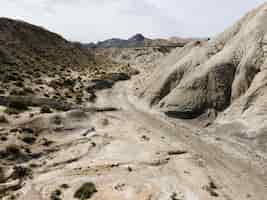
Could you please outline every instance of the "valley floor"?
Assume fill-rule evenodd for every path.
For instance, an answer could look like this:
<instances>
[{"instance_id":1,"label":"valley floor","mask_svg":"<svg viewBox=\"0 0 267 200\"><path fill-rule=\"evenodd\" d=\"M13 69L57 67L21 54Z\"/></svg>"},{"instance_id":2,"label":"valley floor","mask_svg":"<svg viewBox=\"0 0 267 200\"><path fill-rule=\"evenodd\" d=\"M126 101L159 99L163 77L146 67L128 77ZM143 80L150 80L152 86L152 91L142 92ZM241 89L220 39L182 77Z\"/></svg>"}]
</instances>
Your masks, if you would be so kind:
<instances>
[{"instance_id":1,"label":"valley floor","mask_svg":"<svg viewBox=\"0 0 267 200\"><path fill-rule=\"evenodd\" d=\"M22 188L14 192L13 198L26 200L61 199L67 200L74 199L75 192L84 183L89 182L94 183L97 191L92 194L91 199L120 200L132 199L141 200L207 200L211 199L226 200L243 200L247 199L266 200L267 184L264 166L260 166L260 161L253 158L241 148L236 148L226 141L213 139L205 134L204 130L179 120L171 120L156 111L152 110L141 103L130 94L132 81L117 83L113 89L101 91L96 105L102 107L112 106L120 109L116 111L98 113L92 112L74 111L58 114L44 114L37 119L47 128L43 127L42 136L54 142L46 151L46 155L31 161L24 166L33 166L33 177L24 181ZM55 115L60 116L63 122L61 128L52 128ZM29 127L35 126L37 122L29 119L24 122ZM226 146L232 147L232 151L224 152ZM204 135L210 138L207 140L202 139ZM9 185L15 184L13 180ZM0 185L0 189L5 184Z\"/></svg>"}]
</instances>

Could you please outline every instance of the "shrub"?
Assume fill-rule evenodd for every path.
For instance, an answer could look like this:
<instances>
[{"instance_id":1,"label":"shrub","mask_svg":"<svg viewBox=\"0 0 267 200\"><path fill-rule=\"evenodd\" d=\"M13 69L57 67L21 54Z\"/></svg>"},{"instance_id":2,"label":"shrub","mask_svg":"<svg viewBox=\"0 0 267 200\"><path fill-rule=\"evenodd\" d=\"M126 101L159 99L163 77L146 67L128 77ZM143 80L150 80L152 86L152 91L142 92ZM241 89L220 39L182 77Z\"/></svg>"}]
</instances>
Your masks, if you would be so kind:
<instances>
[{"instance_id":1,"label":"shrub","mask_svg":"<svg viewBox=\"0 0 267 200\"><path fill-rule=\"evenodd\" d=\"M18 96L22 96L26 95L26 94L23 89L21 89L15 88L11 90L10 95Z\"/></svg>"},{"instance_id":2,"label":"shrub","mask_svg":"<svg viewBox=\"0 0 267 200\"><path fill-rule=\"evenodd\" d=\"M52 113L52 111L49 106L44 105L44 106L41 107L40 113Z\"/></svg>"},{"instance_id":3,"label":"shrub","mask_svg":"<svg viewBox=\"0 0 267 200\"><path fill-rule=\"evenodd\" d=\"M14 108L18 110L25 111L23 110L28 110L27 104L20 99L17 99L15 100L11 102L10 102L9 106L10 108Z\"/></svg>"},{"instance_id":4,"label":"shrub","mask_svg":"<svg viewBox=\"0 0 267 200\"><path fill-rule=\"evenodd\" d=\"M22 81L17 81L13 84L16 86L22 88L24 87L24 85Z\"/></svg>"},{"instance_id":5,"label":"shrub","mask_svg":"<svg viewBox=\"0 0 267 200\"><path fill-rule=\"evenodd\" d=\"M97 192L97 190L94 183L90 182L86 183L85 183L75 192L74 197L81 200L85 200L91 198L93 194Z\"/></svg>"},{"instance_id":6,"label":"shrub","mask_svg":"<svg viewBox=\"0 0 267 200\"><path fill-rule=\"evenodd\" d=\"M16 145L10 145L6 147L6 153L10 155L20 155L21 153L19 147Z\"/></svg>"},{"instance_id":7,"label":"shrub","mask_svg":"<svg viewBox=\"0 0 267 200\"><path fill-rule=\"evenodd\" d=\"M61 191L58 189L57 189L51 193L50 198L52 200L61 200L60 195L61 195Z\"/></svg>"},{"instance_id":8,"label":"shrub","mask_svg":"<svg viewBox=\"0 0 267 200\"><path fill-rule=\"evenodd\" d=\"M5 90L4 89L0 89L0 94L5 94Z\"/></svg>"},{"instance_id":9,"label":"shrub","mask_svg":"<svg viewBox=\"0 0 267 200\"><path fill-rule=\"evenodd\" d=\"M64 189L68 189L70 186L67 184L62 184L60 187Z\"/></svg>"},{"instance_id":10,"label":"shrub","mask_svg":"<svg viewBox=\"0 0 267 200\"><path fill-rule=\"evenodd\" d=\"M23 111L15 108L9 107L7 108L6 108L4 112L7 114L11 115L15 115L20 113L21 112Z\"/></svg>"},{"instance_id":11,"label":"shrub","mask_svg":"<svg viewBox=\"0 0 267 200\"><path fill-rule=\"evenodd\" d=\"M28 177L32 178L33 174L33 171L29 168L24 167L20 166L15 166L14 169L13 175L12 173L13 178L18 179L16 178L20 179L24 179Z\"/></svg>"},{"instance_id":12,"label":"shrub","mask_svg":"<svg viewBox=\"0 0 267 200\"><path fill-rule=\"evenodd\" d=\"M0 115L0 123L8 123L8 122L7 118L3 115Z\"/></svg>"},{"instance_id":13,"label":"shrub","mask_svg":"<svg viewBox=\"0 0 267 200\"><path fill-rule=\"evenodd\" d=\"M53 117L52 122L57 125L58 125L62 124L62 120L61 116L57 115Z\"/></svg>"},{"instance_id":14,"label":"shrub","mask_svg":"<svg viewBox=\"0 0 267 200\"><path fill-rule=\"evenodd\" d=\"M25 94L34 94L34 93L33 89L29 88L30 87L25 87L23 91Z\"/></svg>"},{"instance_id":15,"label":"shrub","mask_svg":"<svg viewBox=\"0 0 267 200\"><path fill-rule=\"evenodd\" d=\"M33 144L36 140L36 138L31 136L26 136L22 138L22 141L25 143L29 144Z\"/></svg>"},{"instance_id":16,"label":"shrub","mask_svg":"<svg viewBox=\"0 0 267 200\"><path fill-rule=\"evenodd\" d=\"M0 136L0 140L3 141L7 141L9 139L5 136Z\"/></svg>"}]
</instances>

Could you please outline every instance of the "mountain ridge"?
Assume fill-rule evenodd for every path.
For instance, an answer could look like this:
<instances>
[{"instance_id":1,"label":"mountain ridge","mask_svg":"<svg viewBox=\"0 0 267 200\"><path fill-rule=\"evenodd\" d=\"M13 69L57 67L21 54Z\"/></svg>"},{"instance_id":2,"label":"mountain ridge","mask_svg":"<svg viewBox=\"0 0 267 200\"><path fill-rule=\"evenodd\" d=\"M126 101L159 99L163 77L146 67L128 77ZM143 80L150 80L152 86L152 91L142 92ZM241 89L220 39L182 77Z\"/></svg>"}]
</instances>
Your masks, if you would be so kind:
<instances>
[{"instance_id":1,"label":"mountain ridge","mask_svg":"<svg viewBox=\"0 0 267 200\"><path fill-rule=\"evenodd\" d=\"M191 38L184 39L176 37L175 39L151 39L146 37L140 33L138 33L127 39L113 38L102 41L95 43L84 44L85 47L90 48L126 48L147 47L159 47L163 46L176 48L174 47L182 47L186 45L186 44L190 42L195 41L195 39Z\"/></svg>"}]
</instances>

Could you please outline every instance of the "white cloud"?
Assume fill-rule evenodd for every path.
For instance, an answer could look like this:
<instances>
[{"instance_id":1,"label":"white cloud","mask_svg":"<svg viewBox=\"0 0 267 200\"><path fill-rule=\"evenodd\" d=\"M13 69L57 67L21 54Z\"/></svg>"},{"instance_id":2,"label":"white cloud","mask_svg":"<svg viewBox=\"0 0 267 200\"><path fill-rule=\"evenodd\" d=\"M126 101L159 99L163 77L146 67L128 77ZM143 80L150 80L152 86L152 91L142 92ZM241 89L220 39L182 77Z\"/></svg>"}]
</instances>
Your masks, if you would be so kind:
<instances>
[{"instance_id":1,"label":"white cloud","mask_svg":"<svg viewBox=\"0 0 267 200\"><path fill-rule=\"evenodd\" d=\"M1 16L10 17L24 20L34 24L43 26L51 30L59 33L71 40L77 40L85 42L100 40L112 37L122 37L126 38L138 32L140 32L150 37L167 37L175 35L180 36L209 36L221 31L225 28L230 25L247 11L261 3L265 0L242 1L240 0L226 0L222 1L216 0L188 0L184 1L172 0L81 0L2 0L2 5L0 9Z\"/></svg>"}]
</instances>

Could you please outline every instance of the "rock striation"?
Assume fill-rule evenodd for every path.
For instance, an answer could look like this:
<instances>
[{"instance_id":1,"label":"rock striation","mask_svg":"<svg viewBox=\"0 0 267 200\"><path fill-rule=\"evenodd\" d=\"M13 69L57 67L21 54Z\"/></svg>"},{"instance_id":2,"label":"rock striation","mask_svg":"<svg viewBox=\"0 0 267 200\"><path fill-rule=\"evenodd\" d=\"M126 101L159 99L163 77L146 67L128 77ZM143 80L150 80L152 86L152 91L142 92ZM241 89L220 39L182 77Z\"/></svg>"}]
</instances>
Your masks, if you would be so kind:
<instances>
[{"instance_id":1,"label":"rock striation","mask_svg":"<svg viewBox=\"0 0 267 200\"><path fill-rule=\"evenodd\" d=\"M150 104L157 107L162 111L170 115L181 118L192 118L198 116L209 109L213 109L217 111L223 111L227 108L227 113L235 113L235 116L248 115L253 112L254 115L260 113L267 103L267 95L266 91L267 87L267 21L267 5L266 3L248 13L232 26L212 39L205 41L194 41L190 43L183 48L174 51L162 61L158 68L147 80L145 86L140 90L139 95L145 99Z\"/></svg>"}]
</instances>

